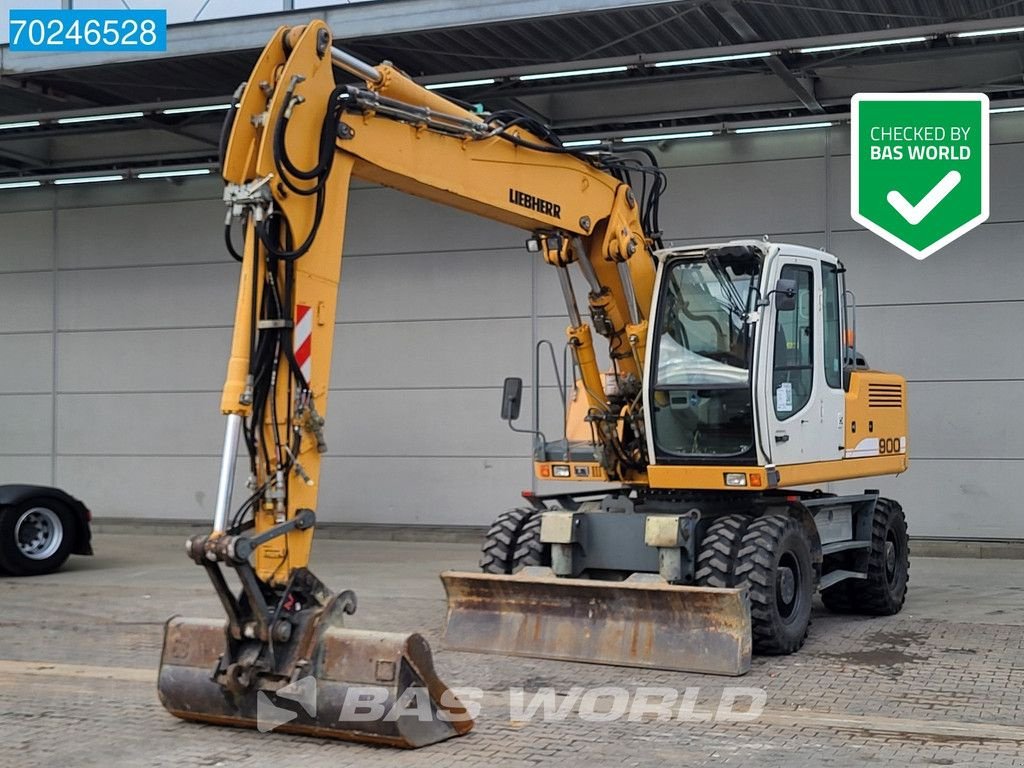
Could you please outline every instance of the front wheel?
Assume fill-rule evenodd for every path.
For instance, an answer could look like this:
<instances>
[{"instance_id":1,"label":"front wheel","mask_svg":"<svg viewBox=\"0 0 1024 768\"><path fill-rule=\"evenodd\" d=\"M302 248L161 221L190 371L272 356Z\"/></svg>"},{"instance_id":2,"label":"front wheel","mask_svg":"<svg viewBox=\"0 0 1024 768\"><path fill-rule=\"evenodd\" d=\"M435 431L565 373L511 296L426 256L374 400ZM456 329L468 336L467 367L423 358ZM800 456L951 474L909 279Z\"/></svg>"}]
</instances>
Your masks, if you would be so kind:
<instances>
[{"instance_id":1,"label":"front wheel","mask_svg":"<svg viewBox=\"0 0 1024 768\"><path fill-rule=\"evenodd\" d=\"M483 572L509 575L529 566L550 565L550 557L540 539L541 512L531 508L517 508L508 511L499 516L487 532L482 548L480 567Z\"/></svg>"},{"instance_id":2,"label":"front wheel","mask_svg":"<svg viewBox=\"0 0 1024 768\"><path fill-rule=\"evenodd\" d=\"M15 576L39 575L54 572L67 560L72 548L74 531L70 512L61 504L51 499L31 499L17 505L0 509L0 562L4 570Z\"/></svg>"},{"instance_id":3,"label":"front wheel","mask_svg":"<svg viewBox=\"0 0 1024 768\"><path fill-rule=\"evenodd\" d=\"M753 652L776 655L793 653L802 647L808 632L814 588L814 575L807 533L798 521L784 514L770 514L753 520L747 528L740 543L735 570L735 582L738 587L747 586L751 607Z\"/></svg>"}]
</instances>

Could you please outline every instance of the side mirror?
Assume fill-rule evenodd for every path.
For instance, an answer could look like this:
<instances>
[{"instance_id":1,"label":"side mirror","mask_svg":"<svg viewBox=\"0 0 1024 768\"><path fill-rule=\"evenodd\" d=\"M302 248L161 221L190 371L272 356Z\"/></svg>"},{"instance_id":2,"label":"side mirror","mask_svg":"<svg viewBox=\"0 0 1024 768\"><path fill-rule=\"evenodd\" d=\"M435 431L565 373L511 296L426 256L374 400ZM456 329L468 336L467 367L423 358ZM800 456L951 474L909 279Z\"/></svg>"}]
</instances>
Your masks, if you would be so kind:
<instances>
[{"instance_id":1,"label":"side mirror","mask_svg":"<svg viewBox=\"0 0 1024 768\"><path fill-rule=\"evenodd\" d=\"M796 307L797 281L793 279L779 279L776 283L773 293L777 311L793 311Z\"/></svg>"},{"instance_id":2,"label":"side mirror","mask_svg":"<svg viewBox=\"0 0 1024 768\"><path fill-rule=\"evenodd\" d=\"M518 419L520 413L522 394L522 378L510 377L504 380L501 410L501 416L502 420L510 422Z\"/></svg>"}]
</instances>

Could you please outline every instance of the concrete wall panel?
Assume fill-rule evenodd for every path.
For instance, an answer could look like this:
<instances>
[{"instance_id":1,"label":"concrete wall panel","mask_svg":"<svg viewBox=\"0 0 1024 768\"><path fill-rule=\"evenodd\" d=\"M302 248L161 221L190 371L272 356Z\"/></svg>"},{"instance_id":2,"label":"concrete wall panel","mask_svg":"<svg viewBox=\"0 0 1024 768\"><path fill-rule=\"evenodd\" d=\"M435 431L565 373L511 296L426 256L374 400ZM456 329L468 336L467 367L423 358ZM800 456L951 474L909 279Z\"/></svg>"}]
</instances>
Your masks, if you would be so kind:
<instances>
[{"instance_id":1,"label":"concrete wall panel","mask_svg":"<svg viewBox=\"0 0 1024 768\"><path fill-rule=\"evenodd\" d=\"M0 251L0 272L39 270L50 270L53 266L53 212L48 210L0 213L0 234L3 238L3 247Z\"/></svg>"},{"instance_id":2,"label":"concrete wall panel","mask_svg":"<svg viewBox=\"0 0 1024 768\"><path fill-rule=\"evenodd\" d=\"M53 335L48 333L13 334L0 333L0 389L0 393L49 393L52 388L52 345Z\"/></svg>"},{"instance_id":3,"label":"concrete wall panel","mask_svg":"<svg viewBox=\"0 0 1024 768\"><path fill-rule=\"evenodd\" d=\"M48 481L52 464L58 481L104 516L210 518L223 425L219 404L237 284L237 267L222 250L220 190L215 178L176 184L97 185L93 188L35 191L0 201L0 228L5 238L0 268L0 359L18 361L0 368L0 481ZM670 184L660 210L667 241L677 244L770 234L774 239L830 247L844 259L860 303L857 343L873 365L907 374L910 384L912 467L903 477L837 484L837 488L881 487L904 503L915 535L1024 537L1014 481L1024 457L1020 410L1024 365L1015 351L1023 326L1024 261L1017 258L1024 220L1018 209L1024 118L1003 118L993 131L992 221L921 263L856 227L850 219L847 129L681 142L660 149ZM533 344L542 337L564 342L565 310L555 271L523 250L525 232L360 182L351 194L335 352L321 508L323 519L354 522L486 524L531 484L529 436L511 434L496 416L502 377L519 374L530 384ZM544 369L543 429L557 434L560 411L550 371ZM521 427L532 422L532 395L526 390ZM573 269L580 307L586 309L586 287ZM57 401L57 446L50 415ZM52 330L54 293L59 331Z\"/></svg>"},{"instance_id":4,"label":"concrete wall panel","mask_svg":"<svg viewBox=\"0 0 1024 768\"><path fill-rule=\"evenodd\" d=\"M49 272L6 273L0 277L0 329L4 332L17 332L51 330L53 326L53 275Z\"/></svg>"},{"instance_id":5,"label":"concrete wall panel","mask_svg":"<svg viewBox=\"0 0 1024 768\"><path fill-rule=\"evenodd\" d=\"M52 421L51 398L47 395L1 395L0 400L0 455L7 457L50 455L52 448Z\"/></svg>"}]
</instances>

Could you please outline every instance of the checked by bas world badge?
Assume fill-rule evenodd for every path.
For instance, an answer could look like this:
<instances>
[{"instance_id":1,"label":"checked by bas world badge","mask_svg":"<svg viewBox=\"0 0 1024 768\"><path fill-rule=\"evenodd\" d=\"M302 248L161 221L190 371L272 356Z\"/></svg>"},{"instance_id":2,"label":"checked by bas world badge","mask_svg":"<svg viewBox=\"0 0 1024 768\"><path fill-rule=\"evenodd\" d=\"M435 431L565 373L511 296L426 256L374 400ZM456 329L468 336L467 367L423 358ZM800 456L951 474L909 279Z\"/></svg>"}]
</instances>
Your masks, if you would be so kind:
<instances>
[{"instance_id":1,"label":"checked by bas world badge","mask_svg":"<svg viewBox=\"0 0 1024 768\"><path fill-rule=\"evenodd\" d=\"M851 107L851 214L854 220L917 259L922 260L985 221L989 215L989 127L988 98L983 94L898 94L855 94Z\"/></svg>"}]
</instances>

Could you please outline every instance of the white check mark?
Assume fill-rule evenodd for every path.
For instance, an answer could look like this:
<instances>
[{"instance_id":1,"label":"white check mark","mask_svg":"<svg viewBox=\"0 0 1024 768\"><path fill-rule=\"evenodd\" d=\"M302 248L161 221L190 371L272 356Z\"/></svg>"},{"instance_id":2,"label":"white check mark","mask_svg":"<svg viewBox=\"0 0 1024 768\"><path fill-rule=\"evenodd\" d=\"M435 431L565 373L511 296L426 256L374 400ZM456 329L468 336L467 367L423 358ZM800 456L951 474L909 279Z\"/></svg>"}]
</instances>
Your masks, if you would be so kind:
<instances>
[{"instance_id":1,"label":"white check mark","mask_svg":"<svg viewBox=\"0 0 1024 768\"><path fill-rule=\"evenodd\" d=\"M938 204L942 202L961 181L961 174L954 170L948 173L915 205L911 205L899 191L893 190L889 192L886 199L899 214L912 225L920 223Z\"/></svg>"}]
</instances>

